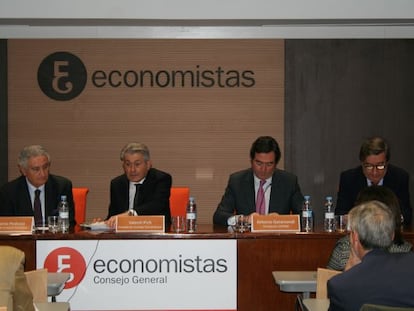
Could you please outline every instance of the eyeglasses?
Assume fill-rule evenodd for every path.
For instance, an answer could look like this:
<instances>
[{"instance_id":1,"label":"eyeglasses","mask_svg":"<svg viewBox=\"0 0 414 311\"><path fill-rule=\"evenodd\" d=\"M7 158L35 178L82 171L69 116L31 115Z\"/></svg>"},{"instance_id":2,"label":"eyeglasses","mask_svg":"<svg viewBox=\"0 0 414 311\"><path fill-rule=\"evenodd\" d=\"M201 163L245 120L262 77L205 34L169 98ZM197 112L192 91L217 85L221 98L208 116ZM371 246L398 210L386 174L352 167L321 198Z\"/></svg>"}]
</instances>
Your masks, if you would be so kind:
<instances>
[{"instance_id":1,"label":"eyeglasses","mask_svg":"<svg viewBox=\"0 0 414 311\"><path fill-rule=\"evenodd\" d=\"M379 164L373 165L375 164L364 163L363 165L364 169L371 171L372 170L375 168L377 169L375 170L383 170L388 166L385 164Z\"/></svg>"}]
</instances>

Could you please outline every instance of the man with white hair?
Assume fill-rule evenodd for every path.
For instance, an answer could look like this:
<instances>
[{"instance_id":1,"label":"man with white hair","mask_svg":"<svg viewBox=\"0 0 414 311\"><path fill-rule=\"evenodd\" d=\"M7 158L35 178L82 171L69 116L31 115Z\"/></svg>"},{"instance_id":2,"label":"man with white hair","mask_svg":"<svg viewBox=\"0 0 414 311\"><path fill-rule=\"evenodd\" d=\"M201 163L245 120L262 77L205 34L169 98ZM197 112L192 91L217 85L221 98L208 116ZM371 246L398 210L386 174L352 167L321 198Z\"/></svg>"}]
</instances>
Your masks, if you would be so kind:
<instances>
[{"instance_id":1,"label":"man with white hair","mask_svg":"<svg viewBox=\"0 0 414 311\"><path fill-rule=\"evenodd\" d=\"M391 210L385 205L378 201L369 201L353 208L349 213L350 239L352 256L356 257L361 261L348 270L331 278L327 284L328 296L330 300L329 311L358 311L363 304L376 304L397 307L414 307L414 286L412 286L414 278L414 253L389 253L386 249L392 244L395 230L395 219Z\"/></svg>"}]
</instances>

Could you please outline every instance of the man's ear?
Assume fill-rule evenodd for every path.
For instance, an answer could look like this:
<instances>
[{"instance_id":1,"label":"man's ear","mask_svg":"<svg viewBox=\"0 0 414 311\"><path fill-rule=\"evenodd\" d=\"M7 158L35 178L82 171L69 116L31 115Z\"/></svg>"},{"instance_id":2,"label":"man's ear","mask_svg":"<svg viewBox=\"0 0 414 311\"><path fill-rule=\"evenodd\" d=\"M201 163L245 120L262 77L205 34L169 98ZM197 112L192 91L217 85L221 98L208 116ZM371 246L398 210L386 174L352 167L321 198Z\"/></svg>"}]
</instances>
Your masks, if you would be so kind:
<instances>
[{"instance_id":1,"label":"man's ear","mask_svg":"<svg viewBox=\"0 0 414 311\"><path fill-rule=\"evenodd\" d=\"M18 168L21 174L21 175L26 176L25 170L22 166L18 165Z\"/></svg>"},{"instance_id":2,"label":"man's ear","mask_svg":"<svg viewBox=\"0 0 414 311\"><path fill-rule=\"evenodd\" d=\"M351 244L355 245L360 244L358 233L355 231L351 231L350 234L350 238Z\"/></svg>"}]
</instances>

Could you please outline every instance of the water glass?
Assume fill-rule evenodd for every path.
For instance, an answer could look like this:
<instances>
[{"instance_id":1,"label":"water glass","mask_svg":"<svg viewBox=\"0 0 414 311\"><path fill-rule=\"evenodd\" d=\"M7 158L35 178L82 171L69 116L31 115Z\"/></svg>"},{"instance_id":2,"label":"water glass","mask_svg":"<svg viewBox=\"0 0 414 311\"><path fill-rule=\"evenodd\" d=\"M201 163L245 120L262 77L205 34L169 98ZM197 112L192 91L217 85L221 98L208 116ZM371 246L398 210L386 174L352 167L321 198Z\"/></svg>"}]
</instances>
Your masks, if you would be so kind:
<instances>
[{"instance_id":1,"label":"water glass","mask_svg":"<svg viewBox=\"0 0 414 311\"><path fill-rule=\"evenodd\" d=\"M180 233L185 231L185 227L186 219L184 216L172 216L171 220L172 226L172 228L173 232Z\"/></svg>"},{"instance_id":2,"label":"water glass","mask_svg":"<svg viewBox=\"0 0 414 311\"><path fill-rule=\"evenodd\" d=\"M48 216L48 224L49 232L53 233L57 233L59 230L59 220L58 216Z\"/></svg>"},{"instance_id":3,"label":"water glass","mask_svg":"<svg viewBox=\"0 0 414 311\"><path fill-rule=\"evenodd\" d=\"M344 232L347 231L348 221L348 215L336 215L335 218L336 231L340 232Z\"/></svg>"}]
</instances>

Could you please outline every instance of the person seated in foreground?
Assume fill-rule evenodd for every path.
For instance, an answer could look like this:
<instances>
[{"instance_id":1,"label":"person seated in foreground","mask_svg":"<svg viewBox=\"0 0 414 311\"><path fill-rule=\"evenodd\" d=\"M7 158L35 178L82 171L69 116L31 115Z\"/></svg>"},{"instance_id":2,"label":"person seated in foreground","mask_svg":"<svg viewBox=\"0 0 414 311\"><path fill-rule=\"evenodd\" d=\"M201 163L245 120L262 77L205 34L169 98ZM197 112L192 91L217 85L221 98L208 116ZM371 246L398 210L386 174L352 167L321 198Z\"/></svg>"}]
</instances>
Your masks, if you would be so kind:
<instances>
[{"instance_id":1,"label":"person seated in foreground","mask_svg":"<svg viewBox=\"0 0 414 311\"><path fill-rule=\"evenodd\" d=\"M373 137L364 141L361 146L359 155L360 165L355 168L341 172L335 212L338 215L346 215L355 204L358 193L363 189L370 186L375 185L385 186L392 190L398 198L404 221L402 222L407 225L411 224L412 210L410 201L409 180L409 174L403 169L389 163L391 156L390 148L387 142L381 137Z\"/></svg>"},{"instance_id":2,"label":"person seated in foreground","mask_svg":"<svg viewBox=\"0 0 414 311\"><path fill-rule=\"evenodd\" d=\"M412 251L412 244L403 239L401 231L401 214L398 200L393 191L383 186L372 186L363 189L359 194L357 200L357 205L366 202L373 200L377 200L385 204L392 212L395 218L395 230L393 242L388 249L389 252L394 253L400 253ZM328 262L327 268L341 271L349 269L350 266L356 264L352 261L359 259L355 258L350 258L351 250L349 235L346 235L338 240Z\"/></svg>"},{"instance_id":3,"label":"person seated in foreground","mask_svg":"<svg viewBox=\"0 0 414 311\"><path fill-rule=\"evenodd\" d=\"M351 252L360 262L344 272L332 277L327 283L327 291L330 302L329 311L355 311L360 310L361 306L367 303L398 307L414 307L414 288L413 284L414 276L414 252L402 253L391 253L386 250L393 242L396 222L393 213L385 204L378 201L371 201L356 206L348 214L349 219Z\"/></svg>"},{"instance_id":4,"label":"person seated in foreground","mask_svg":"<svg viewBox=\"0 0 414 311\"><path fill-rule=\"evenodd\" d=\"M150 152L148 148L145 144L132 142L124 146L120 153L120 158L124 172L123 174L111 180L110 187L110 202L106 222L111 227L115 226L116 216L125 215L164 215L167 229L171 221L169 201L172 179L171 175L167 173L152 167L152 162L150 158Z\"/></svg>"},{"instance_id":5,"label":"person seated in foreground","mask_svg":"<svg viewBox=\"0 0 414 311\"><path fill-rule=\"evenodd\" d=\"M255 213L262 214L276 213L281 214L300 213L303 201L303 197L296 176L283 170L277 169L277 165L281 157L281 153L278 143L273 137L267 136L263 136L256 139L252 145L250 151L250 160L251 168L247 169L231 174L224 194L213 216L213 223L220 225L231 225L235 214L241 214L246 216L250 216Z\"/></svg>"},{"instance_id":6,"label":"person seated in foreground","mask_svg":"<svg viewBox=\"0 0 414 311\"><path fill-rule=\"evenodd\" d=\"M25 254L20 250L11 246L0 246L0 306L6 306L8 311L34 311L33 296L28 285L24 272Z\"/></svg>"}]
</instances>

